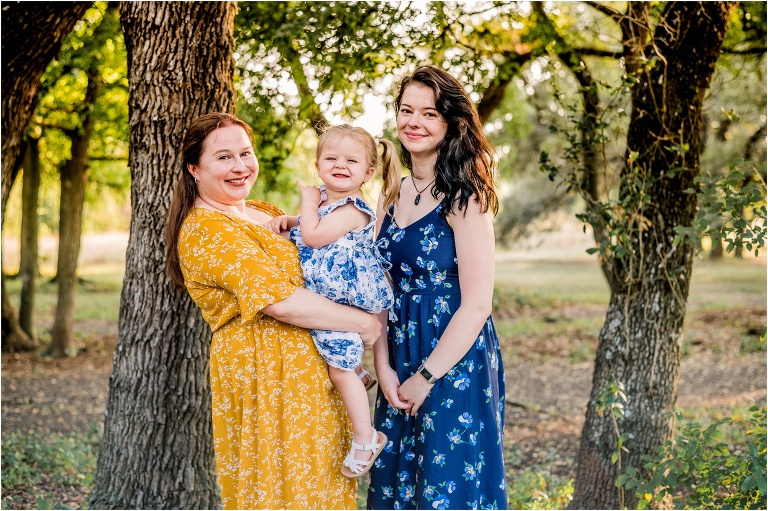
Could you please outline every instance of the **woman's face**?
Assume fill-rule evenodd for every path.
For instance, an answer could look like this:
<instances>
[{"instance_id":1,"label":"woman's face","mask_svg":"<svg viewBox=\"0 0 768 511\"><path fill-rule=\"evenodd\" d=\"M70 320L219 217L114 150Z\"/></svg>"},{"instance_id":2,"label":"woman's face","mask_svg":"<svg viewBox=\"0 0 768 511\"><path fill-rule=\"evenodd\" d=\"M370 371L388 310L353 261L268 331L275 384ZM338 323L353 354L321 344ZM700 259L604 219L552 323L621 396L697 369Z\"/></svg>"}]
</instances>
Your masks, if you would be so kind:
<instances>
[{"instance_id":1,"label":"woman's face","mask_svg":"<svg viewBox=\"0 0 768 511\"><path fill-rule=\"evenodd\" d=\"M436 155L438 145L444 138L447 132L447 124L436 109L434 92L431 88L419 83L413 83L406 86L401 99L400 109L397 114L397 127L398 137L403 145L410 153L413 158L422 159L430 158Z\"/></svg>"},{"instance_id":2,"label":"woman's face","mask_svg":"<svg viewBox=\"0 0 768 511\"><path fill-rule=\"evenodd\" d=\"M248 195L257 178L259 169L258 162L254 154L251 141L244 129L234 125L219 128L209 133L203 142L203 150L199 161L197 165L188 164L188 170L196 178L198 195L205 201L228 205L236 205L242 202Z\"/></svg>"}]
</instances>

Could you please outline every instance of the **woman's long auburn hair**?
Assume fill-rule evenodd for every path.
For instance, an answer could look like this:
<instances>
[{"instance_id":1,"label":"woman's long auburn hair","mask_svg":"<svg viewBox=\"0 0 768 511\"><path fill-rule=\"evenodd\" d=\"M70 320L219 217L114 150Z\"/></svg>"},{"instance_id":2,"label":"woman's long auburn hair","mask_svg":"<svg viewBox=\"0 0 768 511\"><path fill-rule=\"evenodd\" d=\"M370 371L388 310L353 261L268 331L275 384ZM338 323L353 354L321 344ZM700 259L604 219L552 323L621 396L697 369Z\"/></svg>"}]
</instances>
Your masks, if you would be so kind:
<instances>
[{"instance_id":1,"label":"woman's long auburn hair","mask_svg":"<svg viewBox=\"0 0 768 511\"><path fill-rule=\"evenodd\" d=\"M432 66L420 66L412 74L401 81L395 101L396 110L399 114L402 99L405 89L411 84L421 84L434 91L436 108L447 125L447 133L437 147L436 178L432 194L436 199L442 194L442 214L447 216L453 212L455 206L457 211L466 210L470 197L475 196L482 212L492 211L494 215L498 213L499 204L495 186L496 155L495 150L483 131L483 126L476 107L459 81L442 69ZM402 162L408 169L412 169L412 160L411 155L401 142Z\"/></svg>"},{"instance_id":2,"label":"woman's long auburn hair","mask_svg":"<svg viewBox=\"0 0 768 511\"><path fill-rule=\"evenodd\" d=\"M168 213L165 232L166 256L166 271L170 279L179 287L185 287L184 278L180 266L178 254L178 241L181 228L189 212L194 208L194 204L198 194L195 179L188 170L188 164L198 165L204 149L204 142L208 135L217 129L232 126L241 126L251 140L252 132L248 124L235 116L227 113L211 113L199 117L191 123L185 134L182 147L182 172L175 185L174 191Z\"/></svg>"}]
</instances>

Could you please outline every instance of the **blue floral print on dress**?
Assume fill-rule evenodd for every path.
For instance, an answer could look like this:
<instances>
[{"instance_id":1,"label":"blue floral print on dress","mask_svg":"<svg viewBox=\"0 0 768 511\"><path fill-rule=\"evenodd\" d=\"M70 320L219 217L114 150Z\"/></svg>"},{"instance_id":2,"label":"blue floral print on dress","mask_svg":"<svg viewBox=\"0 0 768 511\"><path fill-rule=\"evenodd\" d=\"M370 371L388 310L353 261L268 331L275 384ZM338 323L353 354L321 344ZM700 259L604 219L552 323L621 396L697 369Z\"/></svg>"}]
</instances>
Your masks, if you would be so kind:
<instances>
[{"instance_id":1,"label":"blue floral print on dress","mask_svg":"<svg viewBox=\"0 0 768 511\"><path fill-rule=\"evenodd\" d=\"M507 502L503 460L504 374L498 340L492 318L488 317L466 355L435 384L415 417L391 407L379 391L375 404L374 427L388 434L389 442L372 468L368 496L368 509L454 509L507 508ZM413 375L435 347L461 302L454 233L438 206L431 212L407 227L401 227L394 221L392 208L383 221L380 237L389 243L380 252L392 265L390 273L394 287L394 304L389 314L387 341L391 367L395 369L401 383Z\"/></svg>"}]
</instances>

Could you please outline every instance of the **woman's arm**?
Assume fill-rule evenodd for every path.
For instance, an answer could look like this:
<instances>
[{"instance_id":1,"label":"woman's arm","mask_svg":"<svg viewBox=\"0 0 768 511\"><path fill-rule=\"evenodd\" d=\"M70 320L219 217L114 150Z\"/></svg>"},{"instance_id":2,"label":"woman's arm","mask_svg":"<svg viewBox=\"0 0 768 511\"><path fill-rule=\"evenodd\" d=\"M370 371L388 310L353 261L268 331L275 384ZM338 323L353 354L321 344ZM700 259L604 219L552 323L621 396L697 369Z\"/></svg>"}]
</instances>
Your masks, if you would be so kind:
<instances>
[{"instance_id":1,"label":"woman's arm","mask_svg":"<svg viewBox=\"0 0 768 511\"><path fill-rule=\"evenodd\" d=\"M278 302L263 308L264 313L286 323L305 328L323 330L350 331L360 334L366 347L371 347L379 337L381 329L381 325L376 315L368 313L354 307L339 304L304 288L297 288L291 295Z\"/></svg>"},{"instance_id":2,"label":"woman's arm","mask_svg":"<svg viewBox=\"0 0 768 511\"><path fill-rule=\"evenodd\" d=\"M430 373L439 378L446 374L455 364L459 362L473 345L485 322L491 313L493 296L495 242L491 213L481 213L477 202L470 199L465 216L462 211L450 216L449 221L454 232L461 294L461 304L452 317L437 345L424 364ZM421 374L416 373L402 384L399 390L400 399L412 405L411 414L415 415L432 387Z\"/></svg>"},{"instance_id":3,"label":"woman's arm","mask_svg":"<svg viewBox=\"0 0 768 511\"><path fill-rule=\"evenodd\" d=\"M384 310L378 314L380 323L382 327L380 339L373 345L374 364L377 377L379 381L379 386L384 396L393 408L407 409L410 405L408 403L401 401L398 394L398 390L400 386L399 378L395 370L390 366L387 339L387 333L386 329L388 318L388 311Z\"/></svg>"}]
</instances>

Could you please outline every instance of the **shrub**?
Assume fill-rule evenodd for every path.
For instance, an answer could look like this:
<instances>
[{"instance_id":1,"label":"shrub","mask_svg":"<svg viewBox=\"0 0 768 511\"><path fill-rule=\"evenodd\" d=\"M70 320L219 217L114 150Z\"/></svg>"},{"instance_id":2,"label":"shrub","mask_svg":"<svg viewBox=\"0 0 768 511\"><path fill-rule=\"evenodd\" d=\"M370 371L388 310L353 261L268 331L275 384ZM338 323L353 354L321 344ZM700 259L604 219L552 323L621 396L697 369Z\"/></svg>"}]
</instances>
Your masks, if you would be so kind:
<instances>
[{"instance_id":1,"label":"shrub","mask_svg":"<svg viewBox=\"0 0 768 511\"><path fill-rule=\"evenodd\" d=\"M670 499L676 509L766 509L766 406L750 408L751 416L747 419L744 443L731 448L724 442L721 427L732 420L730 416L716 421L704 428L697 422L686 424L675 438L658 447L655 455L643 457L645 471L641 472L630 466L617 480L616 485L634 492L638 500L638 509L665 506Z\"/></svg>"}]
</instances>

